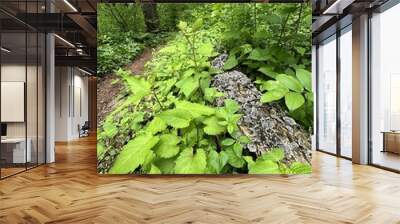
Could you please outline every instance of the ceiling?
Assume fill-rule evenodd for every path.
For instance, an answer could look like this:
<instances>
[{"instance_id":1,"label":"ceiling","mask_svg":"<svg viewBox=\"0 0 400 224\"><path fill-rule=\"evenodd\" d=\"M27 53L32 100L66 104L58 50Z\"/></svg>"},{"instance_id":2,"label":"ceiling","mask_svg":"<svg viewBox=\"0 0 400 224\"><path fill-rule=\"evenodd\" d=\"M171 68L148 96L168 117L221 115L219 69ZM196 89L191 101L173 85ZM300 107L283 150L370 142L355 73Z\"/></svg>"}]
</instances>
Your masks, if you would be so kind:
<instances>
[{"instance_id":1,"label":"ceiling","mask_svg":"<svg viewBox=\"0 0 400 224\"><path fill-rule=\"evenodd\" d=\"M63 65L78 66L92 73L96 73L96 44L97 22L97 0L0 0L0 20L1 28L4 38L9 38L7 48L14 48L14 54L23 53L26 55L25 50L25 35L17 35L17 33L25 32L26 30L39 33L50 32L57 34L55 40L56 65ZM37 48L28 44L27 49L28 55ZM20 36L24 36L23 41L21 44Z\"/></svg>"}]
</instances>

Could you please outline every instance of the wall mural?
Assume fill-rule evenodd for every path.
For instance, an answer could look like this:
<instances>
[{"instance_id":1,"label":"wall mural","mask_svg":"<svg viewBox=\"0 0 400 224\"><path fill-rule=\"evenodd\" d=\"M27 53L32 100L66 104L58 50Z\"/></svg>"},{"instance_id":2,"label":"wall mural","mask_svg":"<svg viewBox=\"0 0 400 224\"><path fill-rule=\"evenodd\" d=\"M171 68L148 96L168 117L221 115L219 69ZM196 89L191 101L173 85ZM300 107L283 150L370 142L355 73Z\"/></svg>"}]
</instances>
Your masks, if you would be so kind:
<instances>
[{"instance_id":1,"label":"wall mural","mask_svg":"<svg viewBox=\"0 0 400 224\"><path fill-rule=\"evenodd\" d=\"M150 4L104 4L98 4L98 122L97 169L99 174L303 174L311 172L311 137L313 122L313 97L311 79L311 6L305 3L281 4L269 3L169 4L164 3Z\"/></svg>"}]
</instances>

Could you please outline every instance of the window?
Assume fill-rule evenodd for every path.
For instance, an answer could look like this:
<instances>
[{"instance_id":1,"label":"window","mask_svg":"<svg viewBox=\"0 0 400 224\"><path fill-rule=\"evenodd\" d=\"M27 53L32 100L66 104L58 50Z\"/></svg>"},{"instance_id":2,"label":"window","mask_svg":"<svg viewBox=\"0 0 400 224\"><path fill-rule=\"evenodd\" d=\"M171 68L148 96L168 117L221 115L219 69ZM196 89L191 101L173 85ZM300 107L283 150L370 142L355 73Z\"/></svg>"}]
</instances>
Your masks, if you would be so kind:
<instances>
[{"instance_id":1,"label":"window","mask_svg":"<svg viewBox=\"0 0 400 224\"><path fill-rule=\"evenodd\" d=\"M352 158L352 33L351 26L349 26L341 31L340 42L340 152L341 156Z\"/></svg>"},{"instance_id":2,"label":"window","mask_svg":"<svg viewBox=\"0 0 400 224\"><path fill-rule=\"evenodd\" d=\"M317 92L318 96L318 142L317 149L332 153L336 153L336 91L336 78L337 74L336 69L336 36L333 36L318 46L318 54L318 88Z\"/></svg>"},{"instance_id":3,"label":"window","mask_svg":"<svg viewBox=\"0 0 400 224\"><path fill-rule=\"evenodd\" d=\"M400 102L399 98L400 94L400 66L398 54L400 51L400 33L397 27L400 20L400 5L397 5L379 14L375 14L371 19L371 61L371 96L370 101L371 139L372 143L371 154L371 161L373 164L397 170L400 170Z\"/></svg>"}]
</instances>

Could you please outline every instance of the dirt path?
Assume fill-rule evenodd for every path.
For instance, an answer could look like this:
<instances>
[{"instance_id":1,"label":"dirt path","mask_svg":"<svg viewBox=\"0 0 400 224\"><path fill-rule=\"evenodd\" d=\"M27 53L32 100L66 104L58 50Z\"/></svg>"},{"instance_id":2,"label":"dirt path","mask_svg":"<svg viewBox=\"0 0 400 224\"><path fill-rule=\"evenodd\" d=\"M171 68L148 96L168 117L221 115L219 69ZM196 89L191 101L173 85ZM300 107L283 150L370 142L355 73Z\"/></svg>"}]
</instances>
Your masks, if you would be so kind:
<instances>
[{"instance_id":1,"label":"dirt path","mask_svg":"<svg viewBox=\"0 0 400 224\"><path fill-rule=\"evenodd\" d=\"M103 77L104 78L99 78L97 84L97 122L99 127L107 115L111 112L118 101L118 97L123 89L123 85L121 81L113 81L118 80L118 76L115 74L110 74ZM137 57L133 62L124 68L131 70L133 74L137 75L141 75L143 73L145 65L148 61L152 59L152 49L145 49L142 54Z\"/></svg>"}]
</instances>

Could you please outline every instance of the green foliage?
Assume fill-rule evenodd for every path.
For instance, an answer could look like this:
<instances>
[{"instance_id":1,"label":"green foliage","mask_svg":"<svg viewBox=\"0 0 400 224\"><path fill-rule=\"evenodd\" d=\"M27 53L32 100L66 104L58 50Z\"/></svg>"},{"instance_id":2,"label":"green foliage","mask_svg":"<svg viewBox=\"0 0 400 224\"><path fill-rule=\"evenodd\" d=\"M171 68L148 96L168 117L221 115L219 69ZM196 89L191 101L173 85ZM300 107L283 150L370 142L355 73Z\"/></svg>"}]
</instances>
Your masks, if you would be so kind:
<instances>
[{"instance_id":1,"label":"green foliage","mask_svg":"<svg viewBox=\"0 0 400 224\"><path fill-rule=\"evenodd\" d=\"M223 51L229 52L229 57L224 66L225 71L236 68L245 70L254 75L259 88L265 92L262 99L266 103L285 100L289 113L294 113L309 105L312 95L307 74L310 65L302 61L309 52L309 48L289 38L298 36L290 26L296 25L291 15L300 10L300 4L295 7L275 6L269 8L268 4L257 4L256 9L271 14L258 13L256 31L252 17L254 4L229 5L225 4L198 4L173 8L173 4L158 4L157 9L160 15L160 32L177 31L165 45L155 53L153 58L146 66L145 73L139 77L122 69L117 69L117 74L124 84L124 95L113 112L107 117L99 130L99 173L189 174L260 173L307 173L311 170L308 164L296 163L288 164L284 159L284 151L280 149L271 149L258 156L248 150L249 137L245 136L237 125L242 117L240 105L232 99L218 99L218 102L224 102L224 106L216 107L215 100L225 96L210 85L212 78L218 71L210 65L210 61ZM140 43L141 48L151 45L146 40L141 9L128 4L138 12L136 19L141 25L136 26L135 36L130 37L131 42ZM279 39L290 42L279 42L269 34L265 36L261 30L268 30L278 33L289 16L287 27ZM105 33L121 29L114 21ZM300 22L299 33L303 34L305 29ZM300 106L299 95L305 100ZM112 65L114 70L121 66ZM299 116L299 120L309 115ZM108 22L103 20L103 26Z\"/></svg>"},{"instance_id":2,"label":"green foliage","mask_svg":"<svg viewBox=\"0 0 400 224\"><path fill-rule=\"evenodd\" d=\"M297 162L293 162L289 167L280 161L284 158L284 152L281 148L276 148L264 153L254 161L252 157L246 157L244 158L248 164L249 174L304 174L311 173L311 167L309 164L305 164Z\"/></svg>"},{"instance_id":3,"label":"green foliage","mask_svg":"<svg viewBox=\"0 0 400 224\"><path fill-rule=\"evenodd\" d=\"M131 36L130 33L123 33L117 38L111 37L107 35L100 36L98 33L98 46L97 50L98 68L98 74L103 75L109 73L130 62L132 58L133 58L141 52L143 48L143 45L131 40Z\"/></svg>"},{"instance_id":4,"label":"green foliage","mask_svg":"<svg viewBox=\"0 0 400 224\"><path fill-rule=\"evenodd\" d=\"M266 92L262 95L261 100L262 103L268 103L280 100L284 98L285 105L288 109L291 116L297 121L308 129L312 127L313 119L313 95L311 91L311 74L309 71L302 69L296 69L296 73L295 76L288 75L284 74L280 74L276 76L275 80L259 81L261 85L261 90Z\"/></svg>"}]
</instances>

